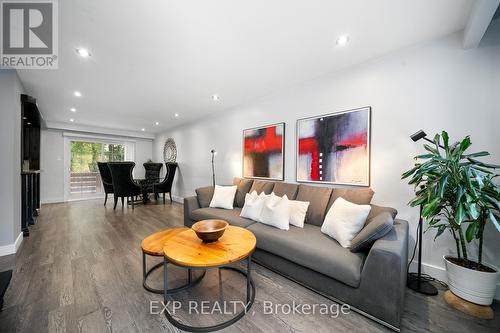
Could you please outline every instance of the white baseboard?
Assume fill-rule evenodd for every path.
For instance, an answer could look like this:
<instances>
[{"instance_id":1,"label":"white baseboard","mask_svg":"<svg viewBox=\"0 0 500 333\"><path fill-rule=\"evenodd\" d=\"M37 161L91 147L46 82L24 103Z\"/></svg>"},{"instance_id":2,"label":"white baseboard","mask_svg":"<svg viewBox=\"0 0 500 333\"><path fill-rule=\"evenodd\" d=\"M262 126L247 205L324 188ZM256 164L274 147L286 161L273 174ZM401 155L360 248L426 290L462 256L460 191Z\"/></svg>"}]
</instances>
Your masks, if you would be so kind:
<instances>
[{"instance_id":1,"label":"white baseboard","mask_svg":"<svg viewBox=\"0 0 500 333\"><path fill-rule=\"evenodd\" d=\"M20 247L23 240L23 233L21 232L16 239L14 243L2 246L0 246L0 256L4 256L14 254L18 251L19 247Z\"/></svg>"},{"instance_id":2,"label":"white baseboard","mask_svg":"<svg viewBox=\"0 0 500 333\"><path fill-rule=\"evenodd\" d=\"M41 203L42 205L47 204L63 203L64 201L64 199L50 199L46 200L42 200Z\"/></svg>"},{"instance_id":3,"label":"white baseboard","mask_svg":"<svg viewBox=\"0 0 500 333\"><path fill-rule=\"evenodd\" d=\"M178 203L182 203L181 204L184 202L184 198L182 197L177 196L173 195L172 196L172 200Z\"/></svg>"},{"instance_id":4,"label":"white baseboard","mask_svg":"<svg viewBox=\"0 0 500 333\"><path fill-rule=\"evenodd\" d=\"M429 264L423 262L422 265L422 273L427 274L437 279L446 283L447 283L447 278L446 269L443 267L441 267ZM413 261L410 266L409 271L412 272L417 272L418 266L418 261ZM500 282L498 283L497 284L496 293L494 298L497 300L500 300Z\"/></svg>"}]
</instances>

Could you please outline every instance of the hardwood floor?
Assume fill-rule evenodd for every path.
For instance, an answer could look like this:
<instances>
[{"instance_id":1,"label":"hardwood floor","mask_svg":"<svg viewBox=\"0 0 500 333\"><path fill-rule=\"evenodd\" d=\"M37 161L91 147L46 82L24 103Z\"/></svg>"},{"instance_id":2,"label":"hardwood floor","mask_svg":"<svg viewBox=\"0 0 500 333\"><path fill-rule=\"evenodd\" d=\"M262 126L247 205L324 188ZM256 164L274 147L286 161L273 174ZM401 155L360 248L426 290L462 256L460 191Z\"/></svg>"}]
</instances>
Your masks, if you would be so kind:
<instances>
[{"instance_id":1,"label":"hardwood floor","mask_svg":"<svg viewBox=\"0 0 500 333\"><path fill-rule=\"evenodd\" d=\"M38 223L33 227L30 237L25 239L16 257L16 266L11 284L5 296L4 311L0 313L0 332L179 332L160 314L150 314L150 301L161 301L162 297L145 291L142 287L142 267L140 243L144 237L163 228L182 225L183 217L182 204L137 206L134 210L128 208L113 210L111 203L105 209L100 200L44 205ZM253 276L256 287L256 300L250 312L236 324L224 330L228 332L390 332L388 329L354 312L343 314L336 318L318 313L313 315L276 313L265 314L266 301L283 304L325 304L334 307L334 303L258 265L253 263ZM476 320L447 307L442 298L442 290L438 297L425 297L408 290L406 300L402 331L439 332L500 332L500 307L498 302L493 303L496 319L489 321ZM204 299L212 301L223 300L243 300L245 296L245 279L233 272L210 270L200 284L190 291L174 295L172 299L186 301ZM196 325L208 325L229 319L230 315L190 315L185 308L175 314L180 319ZM182 285L187 274L181 268L172 268L170 286ZM151 275L151 286L161 288L161 270ZM150 260L149 265L159 261Z\"/></svg>"}]
</instances>

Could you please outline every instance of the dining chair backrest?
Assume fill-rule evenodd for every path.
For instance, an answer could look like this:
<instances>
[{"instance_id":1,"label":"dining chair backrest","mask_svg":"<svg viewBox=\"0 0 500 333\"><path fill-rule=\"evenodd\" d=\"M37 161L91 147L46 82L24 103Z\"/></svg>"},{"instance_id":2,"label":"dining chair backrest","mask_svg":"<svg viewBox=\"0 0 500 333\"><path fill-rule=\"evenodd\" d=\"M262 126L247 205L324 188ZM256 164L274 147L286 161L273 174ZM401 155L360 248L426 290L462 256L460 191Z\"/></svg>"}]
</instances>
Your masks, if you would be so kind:
<instances>
[{"instance_id":1,"label":"dining chair backrest","mask_svg":"<svg viewBox=\"0 0 500 333\"><path fill-rule=\"evenodd\" d=\"M143 164L143 165L145 169L145 179L152 179L157 181L157 183L160 176L160 172L164 164L160 163L156 163L148 162Z\"/></svg>"},{"instance_id":2,"label":"dining chair backrest","mask_svg":"<svg viewBox=\"0 0 500 333\"><path fill-rule=\"evenodd\" d=\"M100 172L101 179L103 183L103 184L112 186L112 178L110 170L107 162L97 162L99 172Z\"/></svg>"},{"instance_id":3,"label":"dining chair backrest","mask_svg":"<svg viewBox=\"0 0 500 333\"><path fill-rule=\"evenodd\" d=\"M115 195L119 197L137 195L140 193L140 188L134 181L132 177L132 171L135 165L135 162L109 162L108 165L112 177L112 181Z\"/></svg>"},{"instance_id":4,"label":"dining chair backrest","mask_svg":"<svg viewBox=\"0 0 500 333\"><path fill-rule=\"evenodd\" d=\"M166 168L166 175L163 181L159 184L158 184L157 188L161 189L162 192L170 192L175 175L178 164L174 162L167 162L166 164L165 162Z\"/></svg>"}]
</instances>

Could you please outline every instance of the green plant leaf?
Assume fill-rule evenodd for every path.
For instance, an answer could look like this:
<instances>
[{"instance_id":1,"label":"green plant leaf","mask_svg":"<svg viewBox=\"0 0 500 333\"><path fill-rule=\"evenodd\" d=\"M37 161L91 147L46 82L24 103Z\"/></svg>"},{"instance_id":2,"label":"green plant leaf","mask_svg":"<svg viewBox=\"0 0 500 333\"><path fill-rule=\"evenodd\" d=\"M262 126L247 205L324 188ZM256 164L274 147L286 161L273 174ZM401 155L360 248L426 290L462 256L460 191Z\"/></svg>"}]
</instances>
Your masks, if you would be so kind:
<instances>
[{"instance_id":1,"label":"green plant leaf","mask_svg":"<svg viewBox=\"0 0 500 333\"><path fill-rule=\"evenodd\" d=\"M492 174L494 173L489 170L485 169L476 165L471 165L470 167L475 170L477 170L483 173L491 175Z\"/></svg>"},{"instance_id":2,"label":"green plant leaf","mask_svg":"<svg viewBox=\"0 0 500 333\"><path fill-rule=\"evenodd\" d=\"M448 177L449 177L446 173L441 179L440 183L439 184L439 195L442 199L444 196L444 195L448 181Z\"/></svg>"},{"instance_id":3,"label":"green plant leaf","mask_svg":"<svg viewBox=\"0 0 500 333\"><path fill-rule=\"evenodd\" d=\"M485 163L475 159L468 157L467 159L474 164L482 167L489 168L493 169L500 168L500 165L492 164Z\"/></svg>"},{"instance_id":4,"label":"green plant leaf","mask_svg":"<svg viewBox=\"0 0 500 333\"><path fill-rule=\"evenodd\" d=\"M500 231L500 225L494 214L490 211L488 215L489 215L489 218L491 221L495 226L499 233Z\"/></svg>"},{"instance_id":5,"label":"green plant leaf","mask_svg":"<svg viewBox=\"0 0 500 333\"><path fill-rule=\"evenodd\" d=\"M420 205L426 202L427 198L425 195L421 195L416 197L409 202L409 204L411 207L415 207Z\"/></svg>"},{"instance_id":6,"label":"green plant leaf","mask_svg":"<svg viewBox=\"0 0 500 333\"><path fill-rule=\"evenodd\" d=\"M441 135L443 139L443 146L444 146L446 151L448 151L449 147L449 136L447 132L443 130Z\"/></svg>"},{"instance_id":7,"label":"green plant leaf","mask_svg":"<svg viewBox=\"0 0 500 333\"><path fill-rule=\"evenodd\" d=\"M417 159L427 159L431 158L435 156L434 154L421 154L423 155L418 155L413 158Z\"/></svg>"},{"instance_id":8,"label":"green plant leaf","mask_svg":"<svg viewBox=\"0 0 500 333\"><path fill-rule=\"evenodd\" d=\"M447 229L447 225L442 224L442 225L437 226L438 231L437 232L434 238L435 241L437 237L438 237Z\"/></svg>"},{"instance_id":9,"label":"green plant leaf","mask_svg":"<svg viewBox=\"0 0 500 333\"><path fill-rule=\"evenodd\" d=\"M462 155L462 153L470 147L472 143L471 144L470 136L466 136L460 143L459 147L460 155Z\"/></svg>"},{"instance_id":10,"label":"green plant leaf","mask_svg":"<svg viewBox=\"0 0 500 333\"><path fill-rule=\"evenodd\" d=\"M457 208L456 215L456 222L459 226L465 219L465 211L462 204L460 203Z\"/></svg>"},{"instance_id":11,"label":"green plant leaf","mask_svg":"<svg viewBox=\"0 0 500 333\"><path fill-rule=\"evenodd\" d=\"M476 220L479 216L479 212L477 210L476 204L474 203L469 203L467 206L468 212L470 216L473 220Z\"/></svg>"},{"instance_id":12,"label":"green plant leaf","mask_svg":"<svg viewBox=\"0 0 500 333\"><path fill-rule=\"evenodd\" d=\"M474 239L475 239L478 232L479 227L477 223L470 223L466 230L466 239L469 243Z\"/></svg>"},{"instance_id":13,"label":"green plant leaf","mask_svg":"<svg viewBox=\"0 0 500 333\"><path fill-rule=\"evenodd\" d=\"M420 168L421 164L415 164L415 166L411 169L407 171L402 174L402 179L404 179L410 176L417 170Z\"/></svg>"},{"instance_id":14,"label":"green plant leaf","mask_svg":"<svg viewBox=\"0 0 500 333\"><path fill-rule=\"evenodd\" d=\"M435 198L429 203L424 206L422 212L422 216L426 217L430 217L430 216L435 214L435 211L439 204L440 200L440 198Z\"/></svg>"},{"instance_id":15,"label":"green plant leaf","mask_svg":"<svg viewBox=\"0 0 500 333\"><path fill-rule=\"evenodd\" d=\"M489 152L485 151L480 151L482 152L473 153L465 155L462 156L465 158L480 157L489 156L490 154Z\"/></svg>"},{"instance_id":16,"label":"green plant leaf","mask_svg":"<svg viewBox=\"0 0 500 333\"><path fill-rule=\"evenodd\" d=\"M438 150L433 147L429 146L431 145L425 144L423 145L424 149L425 149L430 152L436 155L440 155Z\"/></svg>"}]
</instances>

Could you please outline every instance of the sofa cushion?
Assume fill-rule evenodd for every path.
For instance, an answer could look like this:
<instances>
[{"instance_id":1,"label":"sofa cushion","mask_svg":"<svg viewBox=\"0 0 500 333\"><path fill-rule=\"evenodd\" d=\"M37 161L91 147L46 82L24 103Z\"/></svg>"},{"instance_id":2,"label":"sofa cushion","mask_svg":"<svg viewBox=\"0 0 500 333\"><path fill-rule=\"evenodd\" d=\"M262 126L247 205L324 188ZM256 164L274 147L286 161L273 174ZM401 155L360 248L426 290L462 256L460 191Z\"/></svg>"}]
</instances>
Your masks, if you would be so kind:
<instances>
[{"instance_id":1,"label":"sofa cushion","mask_svg":"<svg viewBox=\"0 0 500 333\"><path fill-rule=\"evenodd\" d=\"M293 226L287 231L282 230L259 223L249 225L248 229L254 233L257 239L257 247L261 249L282 257L290 261L328 276L344 283L352 287L358 287L360 282L361 272L362 266L366 255L362 253L354 253L344 248L336 241L321 232L318 226L305 224L303 229Z\"/></svg>"},{"instance_id":2,"label":"sofa cushion","mask_svg":"<svg viewBox=\"0 0 500 333\"><path fill-rule=\"evenodd\" d=\"M364 227L352 240L350 246L350 252L357 252L365 250L371 246L373 242L380 238L384 236L393 228L394 220L393 216L388 212L382 212L376 216L368 223Z\"/></svg>"},{"instance_id":3,"label":"sofa cushion","mask_svg":"<svg viewBox=\"0 0 500 333\"><path fill-rule=\"evenodd\" d=\"M237 185L237 193L236 191L234 206L242 208L244 204L246 194L249 193L251 187L253 183L253 179L246 179L235 177L233 180L233 185Z\"/></svg>"},{"instance_id":4,"label":"sofa cushion","mask_svg":"<svg viewBox=\"0 0 500 333\"><path fill-rule=\"evenodd\" d=\"M198 202L200 207L204 208L205 207L209 207L211 201L213 197L214 191L214 187L212 186L207 186L209 187L204 187L196 189L195 191L197 196Z\"/></svg>"},{"instance_id":5,"label":"sofa cushion","mask_svg":"<svg viewBox=\"0 0 500 333\"><path fill-rule=\"evenodd\" d=\"M199 221L207 219L221 219L227 221L230 225L242 227L246 227L256 222L252 220L240 217L241 208L235 208L231 210L222 209L218 208L200 208L195 210L191 212L190 216L192 220Z\"/></svg>"},{"instance_id":6,"label":"sofa cushion","mask_svg":"<svg viewBox=\"0 0 500 333\"><path fill-rule=\"evenodd\" d=\"M335 200L339 197L341 197L350 202L360 205L369 205L374 194L374 191L370 188L334 188L330 200L328 204L328 210Z\"/></svg>"},{"instance_id":7,"label":"sofa cushion","mask_svg":"<svg viewBox=\"0 0 500 333\"><path fill-rule=\"evenodd\" d=\"M368 215L366 224L370 223L375 217L384 212L385 212L389 213L392 217L394 219L396 218L397 214L398 213L396 209L389 207L380 206L372 204L371 205L371 209L369 215Z\"/></svg>"},{"instance_id":8,"label":"sofa cushion","mask_svg":"<svg viewBox=\"0 0 500 333\"><path fill-rule=\"evenodd\" d=\"M297 194L299 185L298 184L294 184L286 183L276 182L274 186L273 191L277 196L282 197L286 195L289 200L295 200L295 198Z\"/></svg>"},{"instance_id":9,"label":"sofa cushion","mask_svg":"<svg viewBox=\"0 0 500 333\"><path fill-rule=\"evenodd\" d=\"M250 192L256 191L258 195L259 194L262 192L264 192L266 194L270 194L273 190L274 186L274 182L265 181L259 180L254 180L250 190L249 192L252 193Z\"/></svg>"},{"instance_id":10,"label":"sofa cushion","mask_svg":"<svg viewBox=\"0 0 500 333\"><path fill-rule=\"evenodd\" d=\"M321 226L327 211L327 206L329 201L332 190L331 188L306 185L299 185L299 189L295 200L301 201L305 201L310 202L306 217L305 223L314 224L312 225Z\"/></svg>"}]
</instances>

